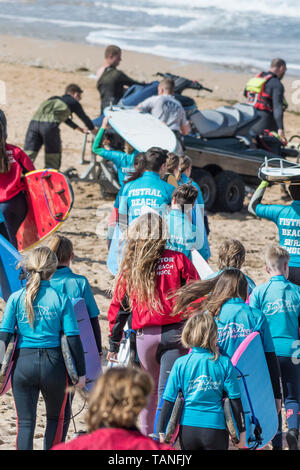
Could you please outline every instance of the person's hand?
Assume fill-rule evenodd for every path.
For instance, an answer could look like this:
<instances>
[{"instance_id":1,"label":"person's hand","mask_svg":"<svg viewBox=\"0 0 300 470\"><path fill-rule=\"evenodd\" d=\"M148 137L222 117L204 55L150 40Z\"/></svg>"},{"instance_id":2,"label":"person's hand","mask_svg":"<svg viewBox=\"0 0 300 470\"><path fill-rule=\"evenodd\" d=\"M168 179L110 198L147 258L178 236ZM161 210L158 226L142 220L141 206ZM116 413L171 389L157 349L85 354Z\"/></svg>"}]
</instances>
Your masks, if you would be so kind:
<instances>
[{"instance_id":1,"label":"person's hand","mask_svg":"<svg viewBox=\"0 0 300 470\"><path fill-rule=\"evenodd\" d=\"M109 125L109 120L110 116L105 116L103 119L101 126L102 128L106 129Z\"/></svg>"},{"instance_id":2,"label":"person's hand","mask_svg":"<svg viewBox=\"0 0 300 470\"><path fill-rule=\"evenodd\" d=\"M239 439L239 443L237 444L235 444L238 449L242 449L246 447L246 432L241 432L243 433L240 433Z\"/></svg>"},{"instance_id":3,"label":"person's hand","mask_svg":"<svg viewBox=\"0 0 300 470\"><path fill-rule=\"evenodd\" d=\"M164 443L165 441L165 433L159 433L159 441L160 443Z\"/></svg>"},{"instance_id":4,"label":"person's hand","mask_svg":"<svg viewBox=\"0 0 300 470\"><path fill-rule=\"evenodd\" d=\"M85 387L86 381L86 376L80 376L77 385L76 383L76 387L78 387L82 389Z\"/></svg>"},{"instance_id":5,"label":"person's hand","mask_svg":"<svg viewBox=\"0 0 300 470\"><path fill-rule=\"evenodd\" d=\"M96 135L98 133L98 129L96 126L94 129L90 131L93 135Z\"/></svg>"},{"instance_id":6,"label":"person's hand","mask_svg":"<svg viewBox=\"0 0 300 470\"><path fill-rule=\"evenodd\" d=\"M107 361L114 362L118 362L118 353L110 352L108 352L107 356L106 360L107 358Z\"/></svg>"},{"instance_id":7,"label":"person's hand","mask_svg":"<svg viewBox=\"0 0 300 470\"><path fill-rule=\"evenodd\" d=\"M84 133L84 129L78 126L74 129L79 132Z\"/></svg>"}]
</instances>

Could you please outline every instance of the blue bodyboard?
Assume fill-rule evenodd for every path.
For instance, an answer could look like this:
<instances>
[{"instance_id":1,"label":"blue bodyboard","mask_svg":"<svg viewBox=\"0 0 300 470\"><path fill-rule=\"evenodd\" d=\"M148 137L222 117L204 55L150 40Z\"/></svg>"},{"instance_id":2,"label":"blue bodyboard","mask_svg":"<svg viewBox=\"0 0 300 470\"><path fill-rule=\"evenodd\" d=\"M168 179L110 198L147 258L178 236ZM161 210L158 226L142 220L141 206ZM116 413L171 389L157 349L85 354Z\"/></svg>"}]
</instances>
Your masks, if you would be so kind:
<instances>
[{"instance_id":1,"label":"blue bodyboard","mask_svg":"<svg viewBox=\"0 0 300 470\"><path fill-rule=\"evenodd\" d=\"M20 281L21 269L16 268L21 259L21 256L17 250L0 234L0 297L6 301L12 293L20 289L25 286L25 281Z\"/></svg>"},{"instance_id":2,"label":"blue bodyboard","mask_svg":"<svg viewBox=\"0 0 300 470\"><path fill-rule=\"evenodd\" d=\"M95 382L102 373L102 366L95 338L90 319L84 299L79 298L72 301L77 321L85 357L86 373L86 383L85 390L90 392L93 387Z\"/></svg>"},{"instance_id":3,"label":"blue bodyboard","mask_svg":"<svg viewBox=\"0 0 300 470\"><path fill-rule=\"evenodd\" d=\"M231 358L232 363L237 371L239 383L241 391L241 399L245 415L246 427L246 447L250 448L254 447L260 449L270 442L276 434L278 427L278 416L270 376L259 332L254 332L245 338ZM260 429L259 438L255 437L255 431Z\"/></svg>"}]
</instances>

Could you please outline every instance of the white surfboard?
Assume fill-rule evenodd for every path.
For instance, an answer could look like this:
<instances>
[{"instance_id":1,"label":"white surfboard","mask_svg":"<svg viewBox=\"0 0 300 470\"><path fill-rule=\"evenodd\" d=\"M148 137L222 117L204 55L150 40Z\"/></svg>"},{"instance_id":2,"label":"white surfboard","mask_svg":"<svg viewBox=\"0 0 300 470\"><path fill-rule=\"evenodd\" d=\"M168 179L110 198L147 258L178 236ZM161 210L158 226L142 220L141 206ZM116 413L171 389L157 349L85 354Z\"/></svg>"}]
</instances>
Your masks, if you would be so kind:
<instances>
[{"instance_id":1,"label":"white surfboard","mask_svg":"<svg viewBox=\"0 0 300 470\"><path fill-rule=\"evenodd\" d=\"M104 109L104 113L109 119L109 123L114 130L135 149L140 152L145 152L150 148L154 146L167 150L169 152L174 152L177 145L177 140L174 133L164 124L158 119L148 113L142 113L135 109L131 108L123 108L112 106Z\"/></svg>"},{"instance_id":2,"label":"white surfboard","mask_svg":"<svg viewBox=\"0 0 300 470\"><path fill-rule=\"evenodd\" d=\"M259 177L266 181L275 182L300 182L300 164L290 162L281 158L275 158L273 159L265 159L264 164L260 167L259 172Z\"/></svg>"},{"instance_id":3,"label":"white surfboard","mask_svg":"<svg viewBox=\"0 0 300 470\"><path fill-rule=\"evenodd\" d=\"M192 250L191 253L191 260L197 271L199 275L202 280L214 273L212 269L197 250Z\"/></svg>"}]
</instances>

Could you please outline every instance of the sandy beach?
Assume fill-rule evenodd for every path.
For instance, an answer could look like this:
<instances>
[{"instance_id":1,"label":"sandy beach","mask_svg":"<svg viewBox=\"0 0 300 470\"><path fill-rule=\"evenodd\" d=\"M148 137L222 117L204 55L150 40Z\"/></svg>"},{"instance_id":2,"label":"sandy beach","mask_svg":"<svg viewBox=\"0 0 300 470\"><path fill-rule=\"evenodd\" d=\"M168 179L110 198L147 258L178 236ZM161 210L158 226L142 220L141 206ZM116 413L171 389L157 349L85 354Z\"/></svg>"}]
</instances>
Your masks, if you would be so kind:
<instances>
[{"instance_id":1,"label":"sandy beach","mask_svg":"<svg viewBox=\"0 0 300 470\"><path fill-rule=\"evenodd\" d=\"M63 94L66 84L77 82L84 91L82 104L89 117L94 118L99 115L99 96L93 76L102 64L104 48L97 46L4 36L0 36L0 79L6 90L6 101L0 105L8 117L8 142L23 147L27 126L34 112L42 100L54 95ZM75 250L75 258L72 268L75 272L86 276L89 280L98 305L101 310L100 322L104 347L104 358L108 347L108 333L107 312L110 300L110 291L113 279L106 266L107 247L105 237L96 235L100 232L105 233L106 223L114 202L101 199L98 184L81 182L73 184L75 196L74 206L69 217L59 231L72 240ZM213 109L222 104L230 104L234 101L243 101L242 94L245 83L251 74L240 71L232 71L208 66L187 61L183 63L154 56L124 51L122 63L119 68L138 80L152 81L156 72L170 72L200 81L203 85L213 89L212 95L204 91L199 93L188 91L184 94L195 98L200 109ZM263 261L264 251L268 243L278 240L276 226L265 220L254 219L247 211L248 198L241 213L228 214L224 213L208 214L211 231L209 238L212 253L211 266L216 269L218 245L226 238L237 238L245 245L247 252L244 272L250 276L259 284L267 279ZM0 398L0 450L11 450L15 448L15 440L17 432L17 420L11 392ZM76 168L80 175L87 167L80 164L83 135L74 131L65 125L60 125L63 144L62 172L71 166ZM291 101L293 76L284 78L287 99L290 104L289 110L285 116L286 137L299 133L299 105L293 105ZM34 449L42 449L45 414L43 399L39 403ZM264 199L266 203L280 203L282 195L279 187L275 185L267 191ZM75 419L76 430L85 429L84 410ZM72 411L75 415L83 406L83 400L76 394ZM36 160L36 168L43 168L43 150ZM74 425L71 421L68 439L74 436ZM0 316L2 317L4 302L0 301ZM86 159L89 155L90 143L88 143Z\"/></svg>"}]
</instances>

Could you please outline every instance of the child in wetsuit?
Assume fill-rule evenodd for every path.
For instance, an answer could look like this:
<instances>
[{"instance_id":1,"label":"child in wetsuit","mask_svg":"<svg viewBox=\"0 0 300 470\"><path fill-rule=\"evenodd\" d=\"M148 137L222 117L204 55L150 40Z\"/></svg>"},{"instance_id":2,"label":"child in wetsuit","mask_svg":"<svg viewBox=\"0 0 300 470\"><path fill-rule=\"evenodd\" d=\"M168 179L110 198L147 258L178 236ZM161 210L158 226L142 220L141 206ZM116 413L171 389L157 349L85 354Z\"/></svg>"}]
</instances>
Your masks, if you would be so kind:
<instances>
[{"instance_id":1,"label":"child in wetsuit","mask_svg":"<svg viewBox=\"0 0 300 470\"><path fill-rule=\"evenodd\" d=\"M219 354L217 344L217 337L218 333L217 326L212 316L208 313L195 313L186 323L182 333L182 343L187 348L193 348L190 353L176 360L171 370L163 396L164 401L157 425L157 430L163 443L164 433L179 391L181 389L184 400L184 405L181 417L179 434L180 446L182 450L227 450L229 442L222 402L225 392L229 398L240 435L239 447L245 447L245 423L237 375L228 357Z\"/></svg>"},{"instance_id":2,"label":"child in wetsuit","mask_svg":"<svg viewBox=\"0 0 300 470\"><path fill-rule=\"evenodd\" d=\"M277 246L269 246L266 252L266 270L270 276L270 280L254 289L250 298L250 306L263 312L268 322L275 349L275 352L279 362L281 372L284 402L288 427L288 432L286 437L290 450L294 450L298 449L298 439L300 419L300 365L296 355L299 345L300 299L300 288L294 284L287 280L288 274L289 253L281 247ZM273 449L282 449L282 420L280 416L278 432L273 441Z\"/></svg>"}]
</instances>

